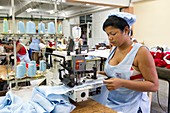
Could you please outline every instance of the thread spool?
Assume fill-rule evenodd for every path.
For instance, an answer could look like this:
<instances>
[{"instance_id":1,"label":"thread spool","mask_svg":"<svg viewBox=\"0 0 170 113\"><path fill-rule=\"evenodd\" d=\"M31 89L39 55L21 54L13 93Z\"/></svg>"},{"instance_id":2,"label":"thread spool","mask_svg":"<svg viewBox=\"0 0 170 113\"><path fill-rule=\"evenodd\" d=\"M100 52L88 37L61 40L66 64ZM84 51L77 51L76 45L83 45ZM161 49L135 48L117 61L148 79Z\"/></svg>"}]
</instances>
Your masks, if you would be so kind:
<instances>
[{"instance_id":1,"label":"thread spool","mask_svg":"<svg viewBox=\"0 0 170 113\"><path fill-rule=\"evenodd\" d=\"M23 66L23 72L25 76L26 73L26 62L19 62L21 63L19 64Z\"/></svg>"},{"instance_id":2,"label":"thread spool","mask_svg":"<svg viewBox=\"0 0 170 113\"><path fill-rule=\"evenodd\" d=\"M35 74L37 70L36 65L36 61L30 61L30 63L34 65L34 72Z\"/></svg>"},{"instance_id":3,"label":"thread spool","mask_svg":"<svg viewBox=\"0 0 170 113\"><path fill-rule=\"evenodd\" d=\"M23 73L24 69L23 71L23 65L18 65L17 67L16 74L16 78L23 78L24 76L24 71Z\"/></svg>"},{"instance_id":4,"label":"thread spool","mask_svg":"<svg viewBox=\"0 0 170 113\"><path fill-rule=\"evenodd\" d=\"M36 75L35 71L35 67L34 64L29 63L28 66L28 76L31 77L35 76Z\"/></svg>"},{"instance_id":5,"label":"thread spool","mask_svg":"<svg viewBox=\"0 0 170 113\"><path fill-rule=\"evenodd\" d=\"M43 60L41 60L40 63L40 69L38 70L42 71L45 71L46 69L46 62Z\"/></svg>"}]
</instances>

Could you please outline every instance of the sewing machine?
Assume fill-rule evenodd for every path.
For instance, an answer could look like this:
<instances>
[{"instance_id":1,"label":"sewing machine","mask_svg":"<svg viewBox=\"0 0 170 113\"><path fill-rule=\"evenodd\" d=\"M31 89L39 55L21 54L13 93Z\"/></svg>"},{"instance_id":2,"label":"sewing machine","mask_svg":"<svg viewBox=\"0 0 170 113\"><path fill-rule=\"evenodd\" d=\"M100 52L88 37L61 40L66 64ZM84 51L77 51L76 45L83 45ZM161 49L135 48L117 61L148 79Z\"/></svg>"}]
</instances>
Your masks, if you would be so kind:
<instances>
[{"instance_id":1,"label":"sewing machine","mask_svg":"<svg viewBox=\"0 0 170 113\"><path fill-rule=\"evenodd\" d=\"M55 79L57 79L59 78L60 82L61 83L57 85L64 85L69 88L71 89L66 94L69 98L76 102L79 102L87 100L92 96L97 95L101 93L101 88L103 85L103 80L107 77L100 75L98 75L97 72L97 68L94 66L91 67L91 69L86 69L86 61L85 56L88 56L85 54L77 54L74 52L69 53L69 55L67 51L53 51L53 55L52 53L53 59L58 59L58 61L55 61L61 66L59 66L56 68L54 64L55 69L53 77L56 78L52 80L54 86L55 84Z\"/></svg>"},{"instance_id":2,"label":"sewing machine","mask_svg":"<svg viewBox=\"0 0 170 113\"><path fill-rule=\"evenodd\" d=\"M74 42L71 38L69 45L67 47L67 51L54 51L52 52L54 53L50 54L51 60L51 67L54 67L53 76L53 78L50 83L52 83L52 85L63 85L63 84L71 89L66 94L68 97L76 102L84 101L88 99L91 96L93 96L101 93L101 88L103 85L103 79L106 77L102 76L98 76L97 73L97 68L94 66L91 67L91 69L87 69L86 66L86 61L85 57L87 56L87 52L81 51L81 49L83 50L87 50L88 52L88 46L84 46L82 49L79 44L79 48L75 51L74 50ZM56 82L60 81L60 84ZM97 81L101 80L100 83Z\"/></svg>"},{"instance_id":3,"label":"sewing machine","mask_svg":"<svg viewBox=\"0 0 170 113\"><path fill-rule=\"evenodd\" d=\"M59 69L59 79L65 84L70 87L74 87L76 85L80 85L84 82L85 82L84 76L85 78L87 77L91 79L97 79L96 73L97 71L96 67L92 67L92 69L90 70L86 70L86 62L85 55L74 55L76 56L72 56L72 60L71 60L64 64L59 64L65 69ZM62 71L64 71L67 70L68 72L67 74L63 75L62 76Z\"/></svg>"},{"instance_id":4,"label":"sewing machine","mask_svg":"<svg viewBox=\"0 0 170 113\"><path fill-rule=\"evenodd\" d=\"M85 55L75 55L71 56L71 58L73 60L68 60L68 62L64 64L60 64L63 68L64 69L59 69L59 78L63 84L67 85L69 87L74 89L66 93L67 96L73 100L77 102L84 101L88 99L91 96L95 95L100 94L101 90L102 83L96 83L96 84L94 82L98 80L97 73L96 75L97 70L96 67L93 66L91 70L87 70L86 67L86 62ZM67 71L67 73L61 73L65 71ZM93 83L94 83L94 84L90 84ZM85 85L84 87L82 86Z\"/></svg>"}]
</instances>

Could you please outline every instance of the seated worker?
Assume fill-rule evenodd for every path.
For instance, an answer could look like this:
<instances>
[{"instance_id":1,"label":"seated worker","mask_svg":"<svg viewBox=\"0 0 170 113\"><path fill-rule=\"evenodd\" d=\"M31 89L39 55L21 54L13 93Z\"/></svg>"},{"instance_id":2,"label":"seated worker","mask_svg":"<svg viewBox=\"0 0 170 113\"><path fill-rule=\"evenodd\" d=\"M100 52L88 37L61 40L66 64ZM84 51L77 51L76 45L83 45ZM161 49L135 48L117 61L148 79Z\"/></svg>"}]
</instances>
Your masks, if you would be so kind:
<instances>
[{"instance_id":1,"label":"seated worker","mask_svg":"<svg viewBox=\"0 0 170 113\"><path fill-rule=\"evenodd\" d=\"M57 39L57 43L58 45L62 45L66 43L65 39L61 36L58 38Z\"/></svg>"},{"instance_id":2,"label":"seated worker","mask_svg":"<svg viewBox=\"0 0 170 113\"><path fill-rule=\"evenodd\" d=\"M75 49L78 49L80 45L81 47L83 45L83 41L82 38L75 38L74 41L75 45Z\"/></svg>"},{"instance_id":3,"label":"seated worker","mask_svg":"<svg viewBox=\"0 0 170 113\"><path fill-rule=\"evenodd\" d=\"M17 58L17 62L22 62L23 61L27 63L31 62L30 61L29 55L26 48L23 44L19 42L19 39L16 43L16 48ZM13 50L13 47L15 46L11 45L3 45L5 49L8 49Z\"/></svg>"}]
</instances>

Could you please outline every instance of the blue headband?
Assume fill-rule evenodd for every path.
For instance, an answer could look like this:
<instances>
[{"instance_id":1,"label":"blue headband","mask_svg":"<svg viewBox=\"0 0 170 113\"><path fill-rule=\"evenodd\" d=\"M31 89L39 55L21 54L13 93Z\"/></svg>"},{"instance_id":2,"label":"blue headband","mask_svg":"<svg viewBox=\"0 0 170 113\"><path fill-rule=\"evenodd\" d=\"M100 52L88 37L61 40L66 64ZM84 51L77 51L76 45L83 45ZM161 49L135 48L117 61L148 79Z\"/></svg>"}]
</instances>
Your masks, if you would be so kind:
<instances>
[{"instance_id":1,"label":"blue headband","mask_svg":"<svg viewBox=\"0 0 170 113\"><path fill-rule=\"evenodd\" d=\"M133 26L131 25L134 24L136 21L136 16L132 14L124 12L116 12L113 14L109 15L109 18L111 16L115 16L119 17L123 19L127 22L129 26Z\"/></svg>"}]
</instances>

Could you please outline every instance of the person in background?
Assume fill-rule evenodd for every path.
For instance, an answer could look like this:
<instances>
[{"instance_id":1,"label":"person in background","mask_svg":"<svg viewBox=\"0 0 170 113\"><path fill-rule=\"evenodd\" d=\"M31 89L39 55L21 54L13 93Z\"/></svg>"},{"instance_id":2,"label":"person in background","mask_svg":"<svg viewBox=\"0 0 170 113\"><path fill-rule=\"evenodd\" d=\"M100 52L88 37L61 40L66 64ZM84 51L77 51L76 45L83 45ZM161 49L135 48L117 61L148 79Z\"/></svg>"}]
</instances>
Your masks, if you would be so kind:
<instances>
[{"instance_id":1,"label":"person in background","mask_svg":"<svg viewBox=\"0 0 170 113\"><path fill-rule=\"evenodd\" d=\"M61 37L57 38L57 41L59 45L63 45L64 43L64 41L63 36L59 36Z\"/></svg>"},{"instance_id":2,"label":"person in background","mask_svg":"<svg viewBox=\"0 0 170 113\"><path fill-rule=\"evenodd\" d=\"M136 40L137 39L133 37L133 30L131 30L130 34L131 38L129 38L133 41L131 42L138 43L138 41Z\"/></svg>"},{"instance_id":3,"label":"person in background","mask_svg":"<svg viewBox=\"0 0 170 113\"><path fill-rule=\"evenodd\" d=\"M64 37L63 42L63 44L68 44L68 38L66 37Z\"/></svg>"},{"instance_id":4,"label":"person in background","mask_svg":"<svg viewBox=\"0 0 170 113\"><path fill-rule=\"evenodd\" d=\"M40 43L44 43L41 37L40 39L38 36L33 36L35 37L30 38L30 42L31 42L29 46L29 52L31 59L31 60L35 60L37 64L39 61L39 55L40 49L39 45ZM36 34L38 34L38 30L36 30Z\"/></svg>"},{"instance_id":5,"label":"person in background","mask_svg":"<svg viewBox=\"0 0 170 113\"><path fill-rule=\"evenodd\" d=\"M83 41L82 38L75 38L74 41L75 45L75 49L78 49L79 47L79 46L83 45Z\"/></svg>"},{"instance_id":6,"label":"person in background","mask_svg":"<svg viewBox=\"0 0 170 113\"><path fill-rule=\"evenodd\" d=\"M16 48L17 58L17 62L23 62L21 61L28 63L30 62L30 60L28 52L24 44L23 44L18 41L20 40L16 41ZM13 47L15 46L11 45L7 45L5 44L3 45L5 49L8 49L13 50Z\"/></svg>"},{"instance_id":7,"label":"person in background","mask_svg":"<svg viewBox=\"0 0 170 113\"><path fill-rule=\"evenodd\" d=\"M128 13L120 12L119 12L112 15L111 15L106 19L103 25L103 29L106 33L108 37L109 41L112 46L110 53L105 63L105 67L103 72L99 72L97 73L104 74L108 77L108 79L103 81L109 91L107 99L106 105L114 110L125 113L150 113L150 102L148 96L146 92L156 92L158 89L158 77L155 66L153 58L147 48L141 44L137 43L133 43L131 39L130 38L130 29L132 25L136 20L136 16Z\"/></svg>"}]
</instances>

